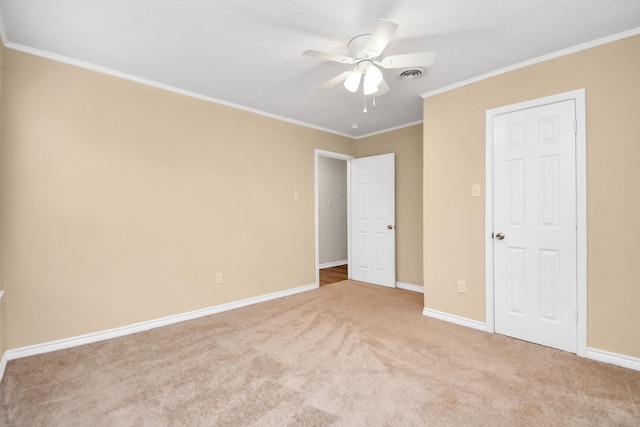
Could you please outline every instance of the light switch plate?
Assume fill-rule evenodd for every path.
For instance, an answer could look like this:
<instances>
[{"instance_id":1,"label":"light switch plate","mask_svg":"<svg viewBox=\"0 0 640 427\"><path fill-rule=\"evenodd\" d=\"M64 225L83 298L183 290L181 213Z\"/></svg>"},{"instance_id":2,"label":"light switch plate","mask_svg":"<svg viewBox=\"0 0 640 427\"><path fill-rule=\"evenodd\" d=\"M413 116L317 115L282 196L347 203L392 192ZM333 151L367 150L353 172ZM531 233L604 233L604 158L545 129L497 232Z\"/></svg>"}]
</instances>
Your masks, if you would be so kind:
<instances>
[{"instance_id":1,"label":"light switch plate","mask_svg":"<svg viewBox=\"0 0 640 427\"><path fill-rule=\"evenodd\" d=\"M473 184L472 187L472 197L480 197L481 195L480 191L481 187L480 184Z\"/></svg>"},{"instance_id":2,"label":"light switch plate","mask_svg":"<svg viewBox=\"0 0 640 427\"><path fill-rule=\"evenodd\" d=\"M458 280L458 285L457 289L458 293L465 294L466 292L466 281L460 280Z\"/></svg>"}]
</instances>

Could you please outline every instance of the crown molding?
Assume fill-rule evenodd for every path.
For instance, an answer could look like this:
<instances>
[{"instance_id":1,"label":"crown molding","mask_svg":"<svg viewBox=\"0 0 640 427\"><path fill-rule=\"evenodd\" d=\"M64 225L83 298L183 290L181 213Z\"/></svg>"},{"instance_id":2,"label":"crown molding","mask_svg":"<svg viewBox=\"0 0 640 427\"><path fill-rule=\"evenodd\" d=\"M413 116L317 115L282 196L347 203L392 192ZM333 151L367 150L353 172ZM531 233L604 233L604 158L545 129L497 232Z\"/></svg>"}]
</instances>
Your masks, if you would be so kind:
<instances>
[{"instance_id":1,"label":"crown molding","mask_svg":"<svg viewBox=\"0 0 640 427\"><path fill-rule=\"evenodd\" d=\"M447 92L456 89L513 71L543 62L558 58L592 48L634 36L640 34L640 27L634 29L602 38L541 56L484 74L424 93L420 95L423 99Z\"/></svg>"}]
</instances>

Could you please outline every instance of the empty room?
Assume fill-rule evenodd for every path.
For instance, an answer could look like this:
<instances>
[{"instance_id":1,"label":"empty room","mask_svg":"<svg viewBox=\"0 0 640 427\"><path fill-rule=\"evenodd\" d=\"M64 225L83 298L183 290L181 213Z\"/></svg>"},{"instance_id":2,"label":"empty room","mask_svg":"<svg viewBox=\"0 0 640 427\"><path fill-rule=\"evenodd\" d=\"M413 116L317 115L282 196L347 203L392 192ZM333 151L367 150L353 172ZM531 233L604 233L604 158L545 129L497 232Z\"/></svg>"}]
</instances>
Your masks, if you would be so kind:
<instances>
[{"instance_id":1,"label":"empty room","mask_svg":"<svg viewBox=\"0 0 640 427\"><path fill-rule=\"evenodd\" d=\"M171 0L91 1L0 0L0 426L285 426L640 425L640 133L640 2L633 0L526 0L242 1Z\"/></svg>"}]
</instances>

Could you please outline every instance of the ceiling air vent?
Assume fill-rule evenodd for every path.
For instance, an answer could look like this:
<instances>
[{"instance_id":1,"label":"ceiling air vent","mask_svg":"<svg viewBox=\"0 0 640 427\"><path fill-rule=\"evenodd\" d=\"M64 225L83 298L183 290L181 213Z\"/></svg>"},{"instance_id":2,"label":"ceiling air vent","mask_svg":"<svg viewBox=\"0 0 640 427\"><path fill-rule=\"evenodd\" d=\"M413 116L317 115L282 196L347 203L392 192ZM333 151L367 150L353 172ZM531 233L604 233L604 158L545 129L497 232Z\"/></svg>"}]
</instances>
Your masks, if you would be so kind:
<instances>
[{"instance_id":1,"label":"ceiling air vent","mask_svg":"<svg viewBox=\"0 0 640 427\"><path fill-rule=\"evenodd\" d=\"M415 68L413 69L408 69L404 71L399 75L400 79L405 80L414 80L419 78L423 76L426 72L427 71L421 68Z\"/></svg>"}]
</instances>

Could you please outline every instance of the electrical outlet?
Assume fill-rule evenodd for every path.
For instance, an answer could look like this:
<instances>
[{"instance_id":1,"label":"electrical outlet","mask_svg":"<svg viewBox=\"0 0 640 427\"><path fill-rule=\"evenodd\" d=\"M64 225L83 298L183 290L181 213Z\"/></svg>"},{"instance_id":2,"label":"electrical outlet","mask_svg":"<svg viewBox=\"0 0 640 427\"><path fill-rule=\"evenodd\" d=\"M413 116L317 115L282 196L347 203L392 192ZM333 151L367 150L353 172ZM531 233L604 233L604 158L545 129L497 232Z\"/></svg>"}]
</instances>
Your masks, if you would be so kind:
<instances>
[{"instance_id":1,"label":"electrical outlet","mask_svg":"<svg viewBox=\"0 0 640 427\"><path fill-rule=\"evenodd\" d=\"M481 188L480 184L473 184L472 187L472 197L480 197L481 195Z\"/></svg>"},{"instance_id":2,"label":"electrical outlet","mask_svg":"<svg viewBox=\"0 0 640 427\"><path fill-rule=\"evenodd\" d=\"M215 280L216 285L219 285L224 283L224 278L223 273L219 272L220 273L216 273Z\"/></svg>"},{"instance_id":3,"label":"electrical outlet","mask_svg":"<svg viewBox=\"0 0 640 427\"><path fill-rule=\"evenodd\" d=\"M465 294L466 292L466 281L460 280L459 279L457 289L458 293Z\"/></svg>"}]
</instances>

